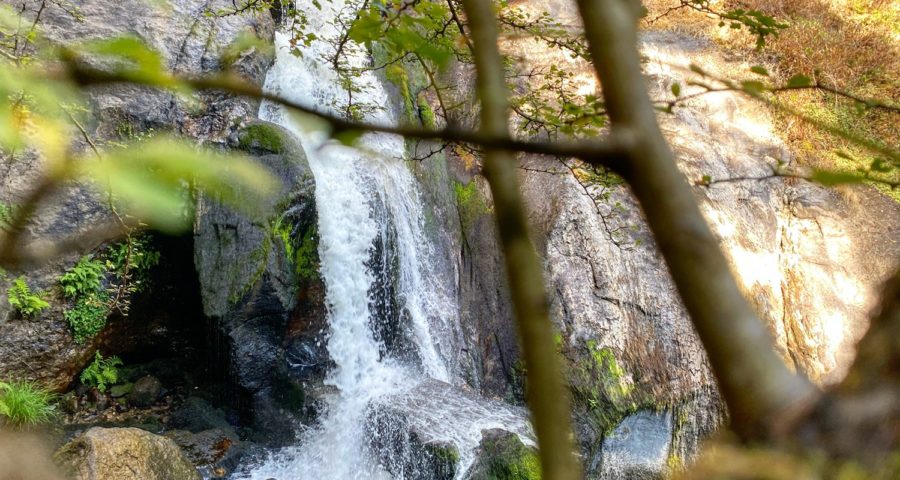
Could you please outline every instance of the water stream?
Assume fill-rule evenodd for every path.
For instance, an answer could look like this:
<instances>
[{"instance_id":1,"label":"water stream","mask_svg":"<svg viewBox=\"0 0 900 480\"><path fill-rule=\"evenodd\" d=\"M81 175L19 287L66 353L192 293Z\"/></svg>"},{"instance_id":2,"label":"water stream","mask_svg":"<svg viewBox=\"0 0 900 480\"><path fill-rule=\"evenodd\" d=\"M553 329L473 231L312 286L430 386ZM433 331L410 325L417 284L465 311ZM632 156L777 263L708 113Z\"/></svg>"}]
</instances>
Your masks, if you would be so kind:
<instances>
[{"instance_id":1,"label":"water stream","mask_svg":"<svg viewBox=\"0 0 900 480\"><path fill-rule=\"evenodd\" d=\"M248 467L237 476L251 480L393 478L370 452L365 424L368 406L395 402L385 399L422 395L419 385L435 381L448 386L463 384L457 375L461 337L455 287L448 275L450 259L435 252L425 233L423 206L415 179L406 166L404 139L391 135L369 134L360 139L356 149L341 146L273 104L263 104L259 117L279 124L294 132L302 143L315 179L320 243L321 274L325 282L329 329L326 348L335 365L325 381L335 389L318 424L299 434L297 444L275 453L261 464ZM345 107L347 95L326 56L333 47L321 39L301 48L302 56L291 53L287 34L276 34L277 57L264 85L267 91L302 104L337 113ZM462 466L459 477L471 462L482 428L496 428L519 419L513 430L528 430L522 413L500 405L492 409L460 395L459 401L429 402L431 412L421 412L421 417L446 419L431 436L445 438L459 447ZM344 6L340 0L322 3L320 10L308 0L299 0L296 8L310 12L308 29L324 40L339 34L332 22ZM369 105L390 105L390 98L381 81L371 71L354 78L361 91L354 94L354 100ZM366 121L389 124L396 123L396 113L389 106L367 112ZM365 51L350 53L349 63L358 67L368 62ZM421 403L407 399L406 403L420 409ZM469 406L472 414L457 410ZM443 393L452 396L452 388Z\"/></svg>"}]
</instances>

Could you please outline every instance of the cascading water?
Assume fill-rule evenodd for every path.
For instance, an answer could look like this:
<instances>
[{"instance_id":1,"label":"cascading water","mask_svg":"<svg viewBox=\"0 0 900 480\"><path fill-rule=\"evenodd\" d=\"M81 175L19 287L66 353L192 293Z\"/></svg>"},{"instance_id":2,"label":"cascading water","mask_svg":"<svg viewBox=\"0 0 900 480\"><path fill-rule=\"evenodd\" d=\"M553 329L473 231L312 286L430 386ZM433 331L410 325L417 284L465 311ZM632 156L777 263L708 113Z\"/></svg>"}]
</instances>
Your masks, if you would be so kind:
<instances>
[{"instance_id":1,"label":"cascading water","mask_svg":"<svg viewBox=\"0 0 900 480\"><path fill-rule=\"evenodd\" d=\"M246 468L238 477L252 479L311 479L392 478L370 453L365 427L367 409L379 400L409 393L428 378L451 384L462 384L456 374L461 343L455 288L448 275L440 275L451 263L435 253L425 233L422 205L415 180L404 161L405 145L400 137L377 134L364 135L356 150L329 141L323 133L304 129L279 106L264 103L259 117L282 125L294 132L306 150L310 167L315 177L320 241L321 274L325 283L330 329L326 347L335 365L325 381L336 388L318 425L301 433L297 445L278 452L261 464ZM303 55L292 54L286 34L276 35L277 59L267 77L265 90L295 102L331 112L341 112L348 96L326 56L333 46L322 40L300 47ZM453 414L432 412L422 418L447 418L442 435L454 443L461 452L460 477L472 462L472 452L479 442L481 429L503 427L515 431L528 432L521 413L507 407L486 408L461 396L459 401L432 407L436 409L469 406L475 417L456 412L466 425L453 426ZM308 29L323 40L340 34L332 23L344 6L340 0L313 7L313 1L300 0L296 8L310 12ZM373 73L366 72L353 79L360 88L353 101L370 105L389 105L387 91ZM405 351L389 350L378 333L378 322L396 322ZM377 109L367 115L368 122L395 123L395 114L389 109ZM352 66L363 66L367 59L364 51L348 54ZM380 319L378 306L390 305L396 314ZM382 298L388 291L393 298Z\"/></svg>"}]
</instances>

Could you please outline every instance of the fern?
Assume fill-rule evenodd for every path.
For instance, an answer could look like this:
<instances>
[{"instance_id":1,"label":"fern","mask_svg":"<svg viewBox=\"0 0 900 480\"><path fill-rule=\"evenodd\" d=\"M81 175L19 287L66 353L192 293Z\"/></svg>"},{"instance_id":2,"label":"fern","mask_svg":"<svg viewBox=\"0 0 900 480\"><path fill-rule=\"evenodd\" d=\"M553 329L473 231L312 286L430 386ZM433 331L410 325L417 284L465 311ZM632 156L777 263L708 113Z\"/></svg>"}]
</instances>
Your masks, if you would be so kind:
<instances>
[{"instance_id":1,"label":"fern","mask_svg":"<svg viewBox=\"0 0 900 480\"><path fill-rule=\"evenodd\" d=\"M102 287L102 283L104 278L105 268L103 262L94 259L89 255L81 258L77 264L61 276L58 281L63 290L63 294L67 299L72 299L79 295L87 295L99 291Z\"/></svg>"},{"instance_id":2,"label":"fern","mask_svg":"<svg viewBox=\"0 0 900 480\"><path fill-rule=\"evenodd\" d=\"M24 316L28 317L33 316L51 305L42 298L42 294L38 293L33 293L25 281L24 277L21 276L14 280L12 285L7 291L7 295L9 304Z\"/></svg>"},{"instance_id":3,"label":"fern","mask_svg":"<svg viewBox=\"0 0 900 480\"><path fill-rule=\"evenodd\" d=\"M109 301L109 294L104 288L106 268L103 262L89 255L81 258L77 264L59 277L58 281L66 298L74 301L74 305L63 313L71 328L76 342L80 344L100 332L106 324L106 320L110 310Z\"/></svg>"},{"instance_id":4,"label":"fern","mask_svg":"<svg viewBox=\"0 0 900 480\"><path fill-rule=\"evenodd\" d=\"M116 356L105 358L97 351L93 362L86 367L79 377L83 384L95 387L101 392L105 392L108 386L116 384L119 379L119 374L118 367L123 365L122 360Z\"/></svg>"}]
</instances>

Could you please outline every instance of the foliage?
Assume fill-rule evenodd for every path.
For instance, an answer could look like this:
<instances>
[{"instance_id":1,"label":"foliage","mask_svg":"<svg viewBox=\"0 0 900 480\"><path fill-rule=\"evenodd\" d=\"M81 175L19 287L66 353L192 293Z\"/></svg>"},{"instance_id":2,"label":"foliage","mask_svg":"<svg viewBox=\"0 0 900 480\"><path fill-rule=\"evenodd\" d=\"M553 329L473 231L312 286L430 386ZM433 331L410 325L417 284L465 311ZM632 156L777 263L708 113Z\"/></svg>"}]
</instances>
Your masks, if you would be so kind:
<instances>
[{"instance_id":1,"label":"foliage","mask_svg":"<svg viewBox=\"0 0 900 480\"><path fill-rule=\"evenodd\" d=\"M101 392L105 392L108 386L111 386L117 383L119 379L119 369L123 364L122 360L116 356L104 358L99 351L95 353L94 360L83 370L79 378L82 384L97 388Z\"/></svg>"},{"instance_id":2,"label":"foliage","mask_svg":"<svg viewBox=\"0 0 900 480\"><path fill-rule=\"evenodd\" d=\"M7 295L9 304L24 316L28 317L32 316L49 307L50 305L43 297L41 293L33 293L25 280L24 276L20 276L14 280L12 285L7 291Z\"/></svg>"},{"instance_id":3,"label":"foliage","mask_svg":"<svg viewBox=\"0 0 900 480\"><path fill-rule=\"evenodd\" d=\"M152 267L159 263L160 254L150 246L150 236L135 234L127 237L125 241L110 245L99 258L88 255L81 258L78 263L61 275L58 281L62 289L64 297L72 302L71 307L65 310L64 317L69 324L77 343L81 343L94 336L105 327L108 315L115 309L127 315L132 295L145 289L149 282L148 273Z\"/></svg>"},{"instance_id":4,"label":"foliage","mask_svg":"<svg viewBox=\"0 0 900 480\"><path fill-rule=\"evenodd\" d=\"M107 270L114 274L115 286L120 299L125 296L144 291L149 285L149 273L152 268L159 264L161 254L151 246L151 236L144 234L132 234L127 237L125 241L114 244L107 248L105 254L105 263ZM128 310L127 306L117 305L118 309L124 312Z\"/></svg>"},{"instance_id":5,"label":"foliage","mask_svg":"<svg viewBox=\"0 0 900 480\"><path fill-rule=\"evenodd\" d=\"M63 274L58 280L64 295L67 299L73 299L81 295L86 295L97 292L102 289L102 283L106 269L102 261L94 259L89 255L81 258L77 264Z\"/></svg>"},{"instance_id":6,"label":"foliage","mask_svg":"<svg viewBox=\"0 0 900 480\"><path fill-rule=\"evenodd\" d=\"M88 339L93 337L105 327L108 316L110 312L109 304L110 296L105 290L102 290L78 297L73 306L64 312L64 316L72 330L76 343L82 344Z\"/></svg>"},{"instance_id":7,"label":"foliage","mask_svg":"<svg viewBox=\"0 0 900 480\"><path fill-rule=\"evenodd\" d=\"M56 414L53 402L56 396L29 382L0 382L0 419L4 419L8 423L14 426L30 426L49 422Z\"/></svg>"},{"instance_id":8,"label":"foliage","mask_svg":"<svg viewBox=\"0 0 900 480\"><path fill-rule=\"evenodd\" d=\"M14 217L14 206L6 203L0 202L0 230L6 230L9 228L12 221Z\"/></svg>"}]
</instances>

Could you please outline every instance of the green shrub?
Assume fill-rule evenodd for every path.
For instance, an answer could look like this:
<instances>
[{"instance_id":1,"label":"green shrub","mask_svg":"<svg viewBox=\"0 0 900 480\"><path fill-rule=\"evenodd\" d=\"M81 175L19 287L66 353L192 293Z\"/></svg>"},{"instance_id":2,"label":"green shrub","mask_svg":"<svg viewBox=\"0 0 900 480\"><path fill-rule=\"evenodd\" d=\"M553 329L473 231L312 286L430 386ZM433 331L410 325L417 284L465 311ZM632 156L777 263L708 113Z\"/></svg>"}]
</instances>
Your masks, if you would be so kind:
<instances>
[{"instance_id":1,"label":"green shrub","mask_svg":"<svg viewBox=\"0 0 900 480\"><path fill-rule=\"evenodd\" d=\"M87 339L97 334L106 324L106 320L110 310L109 303L109 294L104 288L103 282L105 277L106 267L103 262L89 255L81 258L78 263L62 275L59 279L59 283L66 298L74 301L74 305L64 311L64 317L69 324L77 343L82 343Z\"/></svg>"},{"instance_id":2,"label":"green shrub","mask_svg":"<svg viewBox=\"0 0 900 480\"><path fill-rule=\"evenodd\" d=\"M35 425L49 422L55 415L55 409L52 403L56 396L28 382L14 382L8 383L0 382L0 416L5 422L15 426L24 426Z\"/></svg>"},{"instance_id":3,"label":"green shrub","mask_svg":"<svg viewBox=\"0 0 900 480\"><path fill-rule=\"evenodd\" d=\"M50 304L42 298L42 294L38 293L33 293L25 281L24 277L21 276L13 281L13 285L7 290L7 295L9 304L24 316L28 317L36 314L50 306Z\"/></svg>"},{"instance_id":4,"label":"green shrub","mask_svg":"<svg viewBox=\"0 0 900 480\"><path fill-rule=\"evenodd\" d=\"M102 283L104 278L105 268L103 262L94 259L89 255L81 258L77 264L62 275L59 279L59 283L62 288L64 296L69 299L74 299L81 295L88 295L96 292L102 289Z\"/></svg>"},{"instance_id":5,"label":"green shrub","mask_svg":"<svg viewBox=\"0 0 900 480\"><path fill-rule=\"evenodd\" d=\"M123 365L122 360L116 356L105 358L98 352L96 352L94 360L81 374L79 378L82 383L89 386L96 387L100 392L105 392L108 386L114 385L119 379L119 374L118 367Z\"/></svg>"},{"instance_id":6,"label":"green shrub","mask_svg":"<svg viewBox=\"0 0 900 480\"><path fill-rule=\"evenodd\" d=\"M105 290L96 292L78 297L73 307L68 309L64 313L64 317L69 324L75 338L76 343L81 344L101 331L105 326L110 310L109 304L110 300L109 295Z\"/></svg>"}]
</instances>

